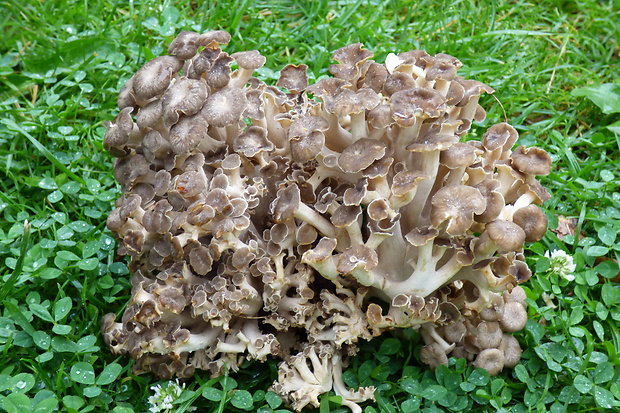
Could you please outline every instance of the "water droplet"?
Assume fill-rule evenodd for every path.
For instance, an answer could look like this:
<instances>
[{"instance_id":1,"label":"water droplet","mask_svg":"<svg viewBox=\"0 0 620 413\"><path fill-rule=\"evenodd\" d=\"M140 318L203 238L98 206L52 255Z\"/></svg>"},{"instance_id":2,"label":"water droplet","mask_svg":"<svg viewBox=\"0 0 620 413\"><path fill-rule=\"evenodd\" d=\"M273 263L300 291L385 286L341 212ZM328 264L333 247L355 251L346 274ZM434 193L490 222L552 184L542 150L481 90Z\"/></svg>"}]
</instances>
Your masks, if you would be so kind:
<instances>
[{"instance_id":1,"label":"water droplet","mask_svg":"<svg viewBox=\"0 0 620 413\"><path fill-rule=\"evenodd\" d=\"M19 389L24 389L26 387L27 383L24 381L18 381L15 385L16 388Z\"/></svg>"},{"instance_id":2,"label":"water droplet","mask_svg":"<svg viewBox=\"0 0 620 413\"><path fill-rule=\"evenodd\" d=\"M80 375L82 373L81 370L76 370L75 373L76 375Z\"/></svg>"}]
</instances>

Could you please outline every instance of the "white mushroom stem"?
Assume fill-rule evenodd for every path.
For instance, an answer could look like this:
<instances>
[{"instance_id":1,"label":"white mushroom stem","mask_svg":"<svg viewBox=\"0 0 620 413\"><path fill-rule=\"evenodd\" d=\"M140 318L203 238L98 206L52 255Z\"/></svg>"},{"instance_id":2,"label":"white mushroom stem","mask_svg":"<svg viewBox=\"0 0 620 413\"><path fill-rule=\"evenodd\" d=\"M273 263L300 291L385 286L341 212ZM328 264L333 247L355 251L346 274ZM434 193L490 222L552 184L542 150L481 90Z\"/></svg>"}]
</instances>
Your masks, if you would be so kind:
<instances>
[{"instance_id":1,"label":"white mushroom stem","mask_svg":"<svg viewBox=\"0 0 620 413\"><path fill-rule=\"evenodd\" d=\"M400 281L396 281L390 278L384 277L373 285L381 289L386 295L391 298L403 293L425 297L452 280L455 276L460 271L463 267L459 260L456 252L438 269L437 264L442 258L446 251L447 247L436 247L433 249L433 242L430 242L422 248L423 252L417 259L414 270L407 279ZM433 251L433 254L429 254L429 249Z\"/></svg>"},{"instance_id":2,"label":"white mushroom stem","mask_svg":"<svg viewBox=\"0 0 620 413\"><path fill-rule=\"evenodd\" d=\"M351 125L350 127L352 136L354 142L362 138L366 138L368 134L366 119L366 114L364 110L359 113L354 113L350 115L351 121Z\"/></svg>"},{"instance_id":3,"label":"white mushroom stem","mask_svg":"<svg viewBox=\"0 0 620 413\"><path fill-rule=\"evenodd\" d=\"M312 208L305 204L300 202L298 207L294 213L295 218L299 219L304 222L315 227L322 235L331 238L336 238L337 229L326 219L316 211Z\"/></svg>"},{"instance_id":4,"label":"white mushroom stem","mask_svg":"<svg viewBox=\"0 0 620 413\"><path fill-rule=\"evenodd\" d=\"M440 151L423 152L419 153L419 163L412 165L411 170L421 170L422 174L430 178L421 180L418 185L414 198L408 205L404 207L403 217L402 219L406 221L404 230L407 231L415 227L420 227L427 224L429 217L421 215L430 201L429 196L434 185L437 172L439 167Z\"/></svg>"},{"instance_id":5,"label":"white mushroom stem","mask_svg":"<svg viewBox=\"0 0 620 413\"><path fill-rule=\"evenodd\" d=\"M423 119L416 116L414 119L414 124L410 126L406 127L401 126L397 136L394 142L394 157L396 162L404 161L408 158L406 148L418 138L419 134L421 128L423 123Z\"/></svg>"},{"instance_id":6,"label":"white mushroom stem","mask_svg":"<svg viewBox=\"0 0 620 413\"><path fill-rule=\"evenodd\" d=\"M425 344L437 343L446 354L450 352L455 348L455 344L448 344L443 337L438 334L436 330L437 326L431 323L426 323L421 326L419 331L421 335L424 340Z\"/></svg>"}]
</instances>

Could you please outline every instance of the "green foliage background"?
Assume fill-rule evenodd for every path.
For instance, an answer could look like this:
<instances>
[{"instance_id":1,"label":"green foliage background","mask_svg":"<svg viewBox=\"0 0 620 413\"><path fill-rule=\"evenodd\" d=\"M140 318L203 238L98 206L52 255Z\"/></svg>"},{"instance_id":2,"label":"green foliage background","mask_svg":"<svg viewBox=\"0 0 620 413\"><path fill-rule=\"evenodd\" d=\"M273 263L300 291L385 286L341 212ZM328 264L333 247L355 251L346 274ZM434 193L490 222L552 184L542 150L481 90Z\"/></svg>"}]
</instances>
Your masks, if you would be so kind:
<instances>
[{"instance_id":1,"label":"green foliage background","mask_svg":"<svg viewBox=\"0 0 620 413\"><path fill-rule=\"evenodd\" d=\"M116 94L131 75L148 60L162 53L179 30L225 29L233 35L227 51L258 49L268 62L256 75L267 82L276 81L279 68L288 63L307 63L312 80L328 74L331 52L349 43L362 41L380 63L388 53L418 48L451 54L465 63L459 74L490 84L497 92L481 102L488 112L487 120L473 128L471 138L479 137L486 128L506 118L521 133L519 143L544 147L554 159L554 171L542 180L554 196L545 206L552 229L569 221L568 235L552 231L525 251L535 275L527 284L530 322L517 336L525 351L520 365L493 378L458 359L432 373L417 360L421 342L413 330L363 343L344 378L349 386L377 385L377 402L364 405L364 412L554 412L620 409L620 338L619 237L620 83L618 79L620 20L619 1L401 1L165 1L93 2L85 0L6 0L0 3L0 236L0 412L146 412L154 377L130 375L128 360L113 357L99 337L99 318L108 311L121 313L131 291L127 267L115 253L116 243L105 227L105 219L119 193L112 175L111 159L103 149L104 122L116 116ZM280 398L266 389L275 377L276 361L249 365L240 373L216 380L197 373L175 405L175 412L187 411L190 405L207 412L239 411L286 412ZM577 265L574 282L555 274L544 252L559 249L571 254ZM324 396L319 412L341 411L337 397Z\"/></svg>"}]
</instances>

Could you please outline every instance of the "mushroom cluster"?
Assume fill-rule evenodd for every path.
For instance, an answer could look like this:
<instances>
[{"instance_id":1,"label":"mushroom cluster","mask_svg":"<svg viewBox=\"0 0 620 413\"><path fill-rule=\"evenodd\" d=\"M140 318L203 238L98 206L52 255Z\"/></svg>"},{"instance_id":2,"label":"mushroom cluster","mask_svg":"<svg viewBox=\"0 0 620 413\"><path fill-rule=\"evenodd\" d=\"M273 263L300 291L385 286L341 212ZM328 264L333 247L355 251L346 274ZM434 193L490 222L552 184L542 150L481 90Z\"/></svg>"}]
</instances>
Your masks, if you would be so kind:
<instances>
[{"instance_id":1,"label":"mushroom cluster","mask_svg":"<svg viewBox=\"0 0 620 413\"><path fill-rule=\"evenodd\" d=\"M461 64L455 57L416 50L387 56L384 65L371 60L373 53L356 43L335 51L329 77L309 85L306 64L284 66L275 87L252 76L266 61L257 51L227 53L220 48L231 39L224 30L204 33L182 32L170 45L167 55L153 59L137 71L118 95L119 115L108 125L104 146L115 159L114 174L123 191L106 223L119 240L119 255L129 255L133 294L119 322L112 313L102 319L102 333L113 352L134 358L133 373L154 372L163 378L191 376L197 368L219 375L227 369L237 370L245 359L281 358L278 377L272 388L295 409L319 404L318 395L333 390L353 412L360 412L359 402L373 398L374 388L347 389L341 376L360 339L368 340L394 328L418 328L425 342L419 358L432 367L447 363L447 356L465 357L492 374L517 363L522 349L509 333L522 329L527 319L522 284L531 275L523 256L523 243L539 240L546 232L546 218L539 206L550 196L535 178L550 172L551 160L544 150L516 145L517 131L505 122L490 127L478 141L465 139L473 122L486 118L478 98L493 91L488 85L456 75Z\"/></svg>"}]
</instances>

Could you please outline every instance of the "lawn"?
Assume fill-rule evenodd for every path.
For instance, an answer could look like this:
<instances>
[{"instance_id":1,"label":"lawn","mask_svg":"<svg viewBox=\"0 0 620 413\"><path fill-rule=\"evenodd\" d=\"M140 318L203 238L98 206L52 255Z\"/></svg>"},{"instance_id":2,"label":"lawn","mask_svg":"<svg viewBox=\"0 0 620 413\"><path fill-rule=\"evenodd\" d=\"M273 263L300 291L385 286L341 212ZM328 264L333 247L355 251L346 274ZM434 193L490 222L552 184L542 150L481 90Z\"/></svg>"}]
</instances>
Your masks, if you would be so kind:
<instances>
[{"instance_id":1,"label":"lawn","mask_svg":"<svg viewBox=\"0 0 620 413\"><path fill-rule=\"evenodd\" d=\"M100 318L108 312L121 314L132 293L126 258L116 255L117 244L105 221L121 191L112 174L112 158L104 148L105 123L117 115L116 96L127 80L147 61L166 52L168 43L181 31L227 30L233 36L225 51L259 50L268 60L255 76L274 84L283 65L306 63L311 84L328 74L333 50L360 41L382 62L389 53L418 49L455 56L464 64L458 75L489 84L496 92L480 100L488 116L467 135L478 140L489 126L506 120L520 133L518 144L543 147L553 159L552 173L539 179L553 196L544 205L550 228L542 239L524 248L533 276L525 285L529 322L516 336L524 350L520 364L493 377L458 358L432 372L420 362L419 353L423 343L417 331L407 330L363 342L343 377L347 386L376 386L376 402L362 404L363 412L553 412L615 411L620 409L620 168L620 3L616 1L371 1L242 1L238 2L152 1L91 2L74 0L11 0L0 3L2 35L0 68L0 412L145 412L155 405L154 397L176 385L149 375L132 376L130 360L113 355L100 337ZM289 412L279 396L267 389L277 376L277 360L246 363L238 373L212 379L202 371L184 383L169 412ZM348 412L334 395L324 394L317 412ZM576 266L568 271L550 253L561 250Z\"/></svg>"}]
</instances>

